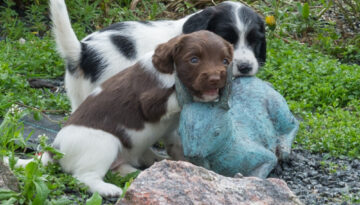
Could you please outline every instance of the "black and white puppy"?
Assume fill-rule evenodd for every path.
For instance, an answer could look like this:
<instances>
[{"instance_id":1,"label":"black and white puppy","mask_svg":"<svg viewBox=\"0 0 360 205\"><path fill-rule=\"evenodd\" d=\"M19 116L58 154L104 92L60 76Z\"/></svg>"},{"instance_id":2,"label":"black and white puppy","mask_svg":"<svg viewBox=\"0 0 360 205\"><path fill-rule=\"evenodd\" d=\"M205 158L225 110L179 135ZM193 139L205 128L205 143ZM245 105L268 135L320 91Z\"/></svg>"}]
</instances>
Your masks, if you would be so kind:
<instances>
[{"instance_id":1,"label":"black and white puppy","mask_svg":"<svg viewBox=\"0 0 360 205\"><path fill-rule=\"evenodd\" d=\"M107 80L95 89L69 118L67 122L57 135L53 143L54 147L65 155L58 161L64 171L68 172L88 186L92 192L97 192L102 195L122 195L121 188L103 181L103 177L109 169L124 175L134 171L141 165L151 165L156 159L149 147L162 137L170 135L177 128L180 110L175 91L175 74L195 98L206 102L216 100L219 96L219 90L225 86L226 80L226 68L233 59L233 49L232 45L214 33L207 31L199 31L190 34L180 35L157 47L155 51L144 55L136 64L118 73ZM45 165L51 158L50 153L44 153L42 161ZM19 160L17 165L22 166L26 165L30 160Z\"/></svg>"},{"instance_id":2,"label":"black and white puppy","mask_svg":"<svg viewBox=\"0 0 360 205\"><path fill-rule=\"evenodd\" d=\"M54 32L57 46L60 53L66 61L67 68L65 78L65 86L71 102L72 111L75 111L80 104L97 86L120 71L133 64L142 56L146 53L155 49L157 45L165 42L174 37L184 33L189 33L201 30L209 30L219 35L229 42L234 45L234 76L249 75L255 75L261 65L265 62L266 56L265 27L262 18L251 9L240 3L227 1L178 20L156 21L130 21L117 23L89 35L79 42L71 26L68 14L64 0L50 0L50 6Z\"/></svg>"}]
</instances>

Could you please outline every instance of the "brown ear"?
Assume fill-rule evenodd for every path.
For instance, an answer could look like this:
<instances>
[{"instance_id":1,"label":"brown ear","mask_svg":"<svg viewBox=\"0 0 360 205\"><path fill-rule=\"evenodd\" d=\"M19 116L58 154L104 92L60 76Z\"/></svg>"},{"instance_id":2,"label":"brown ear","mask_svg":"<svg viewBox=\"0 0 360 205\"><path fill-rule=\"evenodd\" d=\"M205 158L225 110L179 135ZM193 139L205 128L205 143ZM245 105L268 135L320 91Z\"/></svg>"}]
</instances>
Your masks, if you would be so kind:
<instances>
[{"instance_id":1,"label":"brown ear","mask_svg":"<svg viewBox=\"0 0 360 205\"><path fill-rule=\"evenodd\" d=\"M161 72L164 73L173 73L174 69L174 55L176 54L180 47L180 39L183 37L177 37L170 40L166 43L165 43L158 45L156 49L152 58L152 62L155 68Z\"/></svg>"},{"instance_id":2,"label":"brown ear","mask_svg":"<svg viewBox=\"0 0 360 205\"><path fill-rule=\"evenodd\" d=\"M228 49L228 51L231 57L231 59L228 59L232 61L233 59L233 51L234 53L233 45L227 41L225 39L224 42Z\"/></svg>"}]
</instances>

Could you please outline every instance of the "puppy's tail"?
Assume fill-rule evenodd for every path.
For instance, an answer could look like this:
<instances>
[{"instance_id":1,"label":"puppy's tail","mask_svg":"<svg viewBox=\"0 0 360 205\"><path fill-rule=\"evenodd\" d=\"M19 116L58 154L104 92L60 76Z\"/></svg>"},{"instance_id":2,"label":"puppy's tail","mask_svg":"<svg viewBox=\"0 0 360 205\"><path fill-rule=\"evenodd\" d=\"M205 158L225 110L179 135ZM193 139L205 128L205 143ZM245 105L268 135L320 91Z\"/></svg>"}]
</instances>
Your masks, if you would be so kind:
<instances>
[{"instance_id":1,"label":"puppy's tail","mask_svg":"<svg viewBox=\"0 0 360 205\"><path fill-rule=\"evenodd\" d=\"M51 156L51 154L50 154L46 152L42 154L41 161L44 166L46 166L49 162L53 162L53 160ZM15 167L24 167L31 162L35 160L33 158L31 159L18 159L15 165ZM4 157L3 160L5 164L9 165L9 157Z\"/></svg>"},{"instance_id":2,"label":"puppy's tail","mask_svg":"<svg viewBox=\"0 0 360 205\"><path fill-rule=\"evenodd\" d=\"M50 9L51 17L53 24L53 32L57 46L58 50L61 55L67 62L68 66L67 66L70 71L75 70L80 61L81 53L81 46L80 42L76 36L74 31L71 25L66 5L64 0L50 0Z\"/></svg>"}]
</instances>

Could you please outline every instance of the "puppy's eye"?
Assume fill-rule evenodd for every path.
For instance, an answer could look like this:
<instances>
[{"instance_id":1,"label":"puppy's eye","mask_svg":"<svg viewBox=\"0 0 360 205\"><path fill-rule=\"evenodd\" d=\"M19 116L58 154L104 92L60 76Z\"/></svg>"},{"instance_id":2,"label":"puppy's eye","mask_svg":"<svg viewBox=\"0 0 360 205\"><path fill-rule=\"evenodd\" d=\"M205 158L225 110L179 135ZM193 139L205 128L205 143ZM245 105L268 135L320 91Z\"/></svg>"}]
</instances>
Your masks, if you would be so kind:
<instances>
[{"instance_id":1,"label":"puppy's eye","mask_svg":"<svg viewBox=\"0 0 360 205\"><path fill-rule=\"evenodd\" d=\"M190 60L190 61L192 64L196 64L199 63L199 58L197 57L192 57Z\"/></svg>"},{"instance_id":2,"label":"puppy's eye","mask_svg":"<svg viewBox=\"0 0 360 205\"><path fill-rule=\"evenodd\" d=\"M225 65L229 65L229 63L228 59L223 59L223 64Z\"/></svg>"}]
</instances>

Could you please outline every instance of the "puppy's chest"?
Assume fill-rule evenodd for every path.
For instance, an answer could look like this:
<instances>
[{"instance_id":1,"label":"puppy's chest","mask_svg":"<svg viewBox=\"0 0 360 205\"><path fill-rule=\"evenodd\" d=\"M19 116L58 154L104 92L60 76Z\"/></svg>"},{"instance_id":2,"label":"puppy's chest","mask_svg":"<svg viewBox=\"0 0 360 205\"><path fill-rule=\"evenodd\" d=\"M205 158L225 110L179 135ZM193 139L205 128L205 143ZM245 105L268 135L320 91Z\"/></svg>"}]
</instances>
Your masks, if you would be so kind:
<instances>
[{"instance_id":1,"label":"puppy's chest","mask_svg":"<svg viewBox=\"0 0 360 205\"><path fill-rule=\"evenodd\" d=\"M135 149L135 153L137 149L142 149L142 147L148 147L152 145L162 137L167 135L171 133L175 128L176 130L179 120L179 113L175 113L165 119L163 119L156 123L145 123L144 128L140 130L128 129L125 130L126 134L131 142L131 149Z\"/></svg>"},{"instance_id":2,"label":"puppy's chest","mask_svg":"<svg viewBox=\"0 0 360 205\"><path fill-rule=\"evenodd\" d=\"M150 146L164 136L171 133L175 129L176 129L179 121L180 109L176 96L174 91L167 99L164 104L166 111L161 117L159 121L153 122L145 122L143 128L138 130L132 129L127 128L125 132L131 142L133 148L138 149L138 148Z\"/></svg>"}]
</instances>

